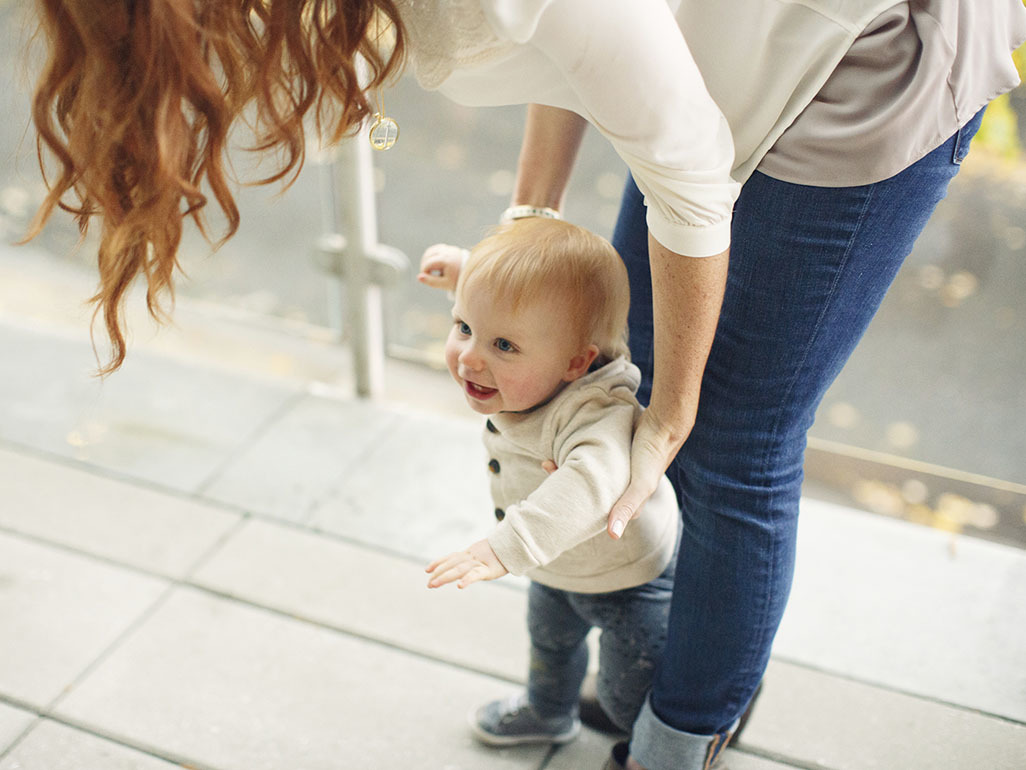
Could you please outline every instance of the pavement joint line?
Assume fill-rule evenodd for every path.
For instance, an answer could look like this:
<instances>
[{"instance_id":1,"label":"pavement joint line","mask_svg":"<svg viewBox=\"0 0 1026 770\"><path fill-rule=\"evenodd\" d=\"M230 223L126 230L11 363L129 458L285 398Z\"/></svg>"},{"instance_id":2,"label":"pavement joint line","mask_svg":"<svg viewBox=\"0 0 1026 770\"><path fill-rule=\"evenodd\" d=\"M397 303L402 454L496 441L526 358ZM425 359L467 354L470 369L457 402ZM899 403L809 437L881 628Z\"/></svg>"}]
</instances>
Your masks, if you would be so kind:
<instances>
[{"instance_id":1,"label":"pavement joint line","mask_svg":"<svg viewBox=\"0 0 1026 770\"><path fill-rule=\"evenodd\" d=\"M43 715L35 714L35 718L14 738L6 749L0 750L0 763L11 753L20 745L45 718Z\"/></svg>"},{"instance_id":2,"label":"pavement joint line","mask_svg":"<svg viewBox=\"0 0 1026 770\"><path fill-rule=\"evenodd\" d=\"M542 758L537 770L546 770L556 755L561 746L554 743Z\"/></svg>"},{"instance_id":3,"label":"pavement joint line","mask_svg":"<svg viewBox=\"0 0 1026 770\"><path fill-rule=\"evenodd\" d=\"M105 662L117 649L152 617L168 600L178 587L179 581L173 581L165 586L158 596L121 630L106 647L75 676L63 687L61 691L45 708L46 713L52 713L59 704L82 682Z\"/></svg>"},{"instance_id":4,"label":"pavement joint line","mask_svg":"<svg viewBox=\"0 0 1026 770\"><path fill-rule=\"evenodd\" d=\"M818 763L806 761L778 752L761 749L747 744L743 741L728 747L740 753L768 760L796 770L838 770L840 769Z\"/></svg>"},{"instance_id":5,"label":"pavement joint line","mask_svg":"<svg viewBox=\"0 0 1026 770\"><path fill-rule=\"evenodd\" d=\"M61 465L71 469L90 472L96 475L116 481L129 482L160 492L177 491L170 487L163 486L151 481L134 477L123 472L90 463L80 459L9 439L4 437L0 437L0 448L13 453L31 456L35 459Z\"/></svg>"},{"instance_id":6,"label":"pavement joint line","mask_svg":"<svg viewBox=\"0 0 1026 770\"><path fill-rule=\"evenodd\" d=\"M22 701L19 699L8 696L0 691L0 702L9 706L32 713L35 717L11 742L7 748L0 748L0 762L9 754L37 727L44 717L35 706Z\"/></svg>"},{"instance_id":7,"label":"pavement joint line","mask_svg":"<svg viewBox=\"0 0 1026 770\"><path fill-rule=\"evenodd\" d=\"M244 514L248 512L243 507L200 496L196 492L172 486L161 484L150 479L136 476L108 467L31 445L0 437L0 449L17 454L28 455L34 459L93 475L114 482L128 484L137 488L191 502L200 502L230 513Z\"/></svg>"},{"instance_id":8,"label":"pavement joint line","mask_svg":"<svg viewBox=\"0 0 1026 770\"><path fill-rule=\"evenodd\" d=\"M1012 726L1021 727L1026 727L1026 723L1011 717L948 701L938 697L867 679L862 679L840 671L831 670L822 666L792 658L785 655L772 654L772 658L775 662L782 663L859 685L873 688L877 690L903 696L953 709L967 714L971 714L996 720Z\"/></svg>"},{"instance_id":9,"label":"pavement joint line","mask_svg":"<svg viewBox=\"0 0 1026 770\"><path fill-rule=\"evenodd\" d=\"M386 412L395 419L387 421L383 426L376 429L374 433L370 435L366 442L367 450L364 455L360 457L346 467L345 471L340 475L328 486L320 499L311 501L304 513L304 517L308 520L325 504L341 492L350 478L357 474L367 461L373 458L383 450L383 439L395 431L395 426L401 418L401 410L394 408L386 408Z\"/></svg>"},{"instance_id":10,"label":"pavement joint line","mask_svg":"<svg viewBox=\"0 0 1026 770\"><path fill-rule=\"evenodd\" d=\"M104 565L121 569L170 584L180 582L179 578L142 567L135 564L124 562L112 557L86 550L63 542L51 540L43 536L21 530L4 524L0 524L0 532L22 540L30 542L60 551Z\"/></svg>"},{"instance_id":11,"label":"pavement joint line","mask_svg":"<svg viewBox=\"0 0 1026 770\"><path fill-rule=\"evenodd\" d=\"M221 462L217 464L209 474L194 487L194 494L201 495L235 462L278 422L298 405L308 398L308 394L303 390L296 392L288 393L281 403L274 409L247 435L237 442L235 446Z\"/></svg>"},{"instance_id":12,"label":"pavement joint line","mask_svg":"<svg viewBox=\"0 0 1026 770\"><path fill-rule=\"evenodd\" d=\"M182 580L192 583L192 579L196 572L223 550L226 545L245 527L252 517L248 514L243 514L234 524L221 534L194 560L193 564L184 571Z\"/></svg>"},{"instance_id":13,"label":"pavement joint line","mask_svg":"<svg viewBox=\"0 0 1026 770\"><path fill-rule=\"evenodd\" d=\"M50 721L135 751L194 770L222 770L211 766L200 764L193 760L164 752L153 747L138 743L131 739L101 730L90 724L65 717L61 715L42 711L36 707L0 693L0 702L31 713L36 717L10 744L6 749L0 751L0 762L10 755L36 729L45 721Z\"/></svg>"},{"instance_id":14,"label":"pavement joint line","mask_svg":"<svg viewBox=\"0 0 1026 770\"><path fill-rule=\"evenodd\" d=\"M326 502L331 500L344 490L346 483L361 469L368 459L374 456L386 437L395 430L395 425L399 419L390 419L383 425L374 429L366 438L367 452L348 465L325 489L321 497L310 501L303 512L301 521L310 521L316 513ZM390 417L396 417L396 413L392 410L388 410ZM311 531L317 531L315 527L307 527Z\"/></svg>"},{"instance_id":15,"label":"pavement joint line","mask_svg":"<svg viewBox=\"0 0 1026 770\"><path fill-rule=\"evenodd\" d=\"M56 714L40 714L41 719L49 720L62 725L167 762L188 770L225 770L216 766L210 765L172 751L166 751L144 742L139 742L132 738L113 732L103 730L88 722Z\"/></svg>"}]
</instances>

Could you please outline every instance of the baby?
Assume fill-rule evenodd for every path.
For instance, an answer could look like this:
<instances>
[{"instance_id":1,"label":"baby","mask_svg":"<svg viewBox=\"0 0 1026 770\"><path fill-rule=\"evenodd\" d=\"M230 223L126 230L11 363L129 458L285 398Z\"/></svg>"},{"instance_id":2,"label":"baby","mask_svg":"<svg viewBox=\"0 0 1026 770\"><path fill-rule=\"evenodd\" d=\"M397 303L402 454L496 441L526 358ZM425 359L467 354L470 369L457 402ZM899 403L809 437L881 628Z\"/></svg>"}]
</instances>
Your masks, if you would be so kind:
<instances>
[{"instance_id":1,"label":"baby","mask_svg":"<svg viewBox=\"0 0 1026 770\"><path fill-rule=\"evenodd\" d=\"M630 294L626 271L613 246L595 234L560 220L529 218L504 225L476 246L463 266L456 250L426 252L420 280L455 290L454 323L446 344L446 364L473 410L488 416L483 433L497 524L488 537L429 565L429 588L456 582L460 588L510 573L530 577L527 611L532 653L526 693L485 704L471 715L474 733L488 745L571 741L579 732L578 699L588 660L587 635L594 626L602 629L597 687L599 702L610 719L627 733L643 704L665 639L678 535L677 504L666 477L619 541L606 534L607 514L629 483L631 438L642 409L635 397L641 374L629 360L624 336Z\"/></svg>"}]
</instances>

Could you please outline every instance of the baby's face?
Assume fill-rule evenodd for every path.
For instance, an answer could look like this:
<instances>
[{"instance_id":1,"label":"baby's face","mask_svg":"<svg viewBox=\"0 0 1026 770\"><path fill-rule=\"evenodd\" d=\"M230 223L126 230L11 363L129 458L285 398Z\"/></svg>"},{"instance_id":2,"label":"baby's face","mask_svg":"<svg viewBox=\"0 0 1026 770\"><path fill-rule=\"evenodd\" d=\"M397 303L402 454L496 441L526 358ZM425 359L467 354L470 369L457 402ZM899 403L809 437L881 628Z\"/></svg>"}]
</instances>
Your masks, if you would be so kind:
<instances>
[{"instance_id":1,"label":"baby's face","mask_svg":"<svg viewBox=\"0 0 1026 770\"><path fill-rule=\"evenodd\" d=\"M523 411L543 403L553 397L565 384L580 375L574 369L574 358L580 353L568 313L552 301L523 302L514 314L510 301L493 296L488 290L474 286L462 291L453 309L454 322L446 344L446 362L453 377L462 386L467 401L474 410L482 414Z\"/></svg>"}]
</instances>

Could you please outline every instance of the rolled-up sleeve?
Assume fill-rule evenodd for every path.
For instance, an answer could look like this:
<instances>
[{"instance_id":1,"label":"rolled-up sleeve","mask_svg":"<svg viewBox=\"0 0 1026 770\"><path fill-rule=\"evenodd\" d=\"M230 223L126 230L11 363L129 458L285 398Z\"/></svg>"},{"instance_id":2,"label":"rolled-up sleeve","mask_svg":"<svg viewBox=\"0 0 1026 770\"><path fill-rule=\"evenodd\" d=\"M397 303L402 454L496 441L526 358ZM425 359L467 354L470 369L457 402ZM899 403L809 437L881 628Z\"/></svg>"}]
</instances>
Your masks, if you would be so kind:
<instances>
[{"instance_id":1,"label":"rolled-up sleeve","mask_svg":"<svg viewBox=\"0 0 1026 770\"><path fill-rule=\"evenodd\" d=\"M533 45L551 60L575 94L582 113L610 142L627 164L646 201L649 232L670 251L696 257L722 253L729 246L731 211L740 186L730 176L734 153L729 126L707 90L676 21L665 0L536 0L520 3L505 0L481 3L498 33L518 43Z\"/></svg>"}]
</instances>

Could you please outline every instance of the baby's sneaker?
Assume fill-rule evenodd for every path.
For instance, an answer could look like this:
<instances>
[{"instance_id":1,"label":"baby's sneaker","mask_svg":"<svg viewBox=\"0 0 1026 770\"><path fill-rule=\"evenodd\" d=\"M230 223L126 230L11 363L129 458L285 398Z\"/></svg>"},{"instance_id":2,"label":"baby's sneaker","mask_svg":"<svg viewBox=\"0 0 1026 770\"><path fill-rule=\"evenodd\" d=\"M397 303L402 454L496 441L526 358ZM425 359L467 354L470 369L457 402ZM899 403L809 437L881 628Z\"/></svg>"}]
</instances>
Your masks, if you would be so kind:
<instances>
[{"instance_id":1,"label":"baby's sneaker","mask_svg":"<svg viewBox=\"0 0 1026 770\"><path fill-rule=\"evenodd\" d=\"M547 743L562 744L573 740L580 732L580 721L575 714L555 717L542 717L530 706L524 693L512 697L490 702L470 714L470 724L477 738L488 745L505 746L533 743Z\"/></svg>"}]
</instances>

